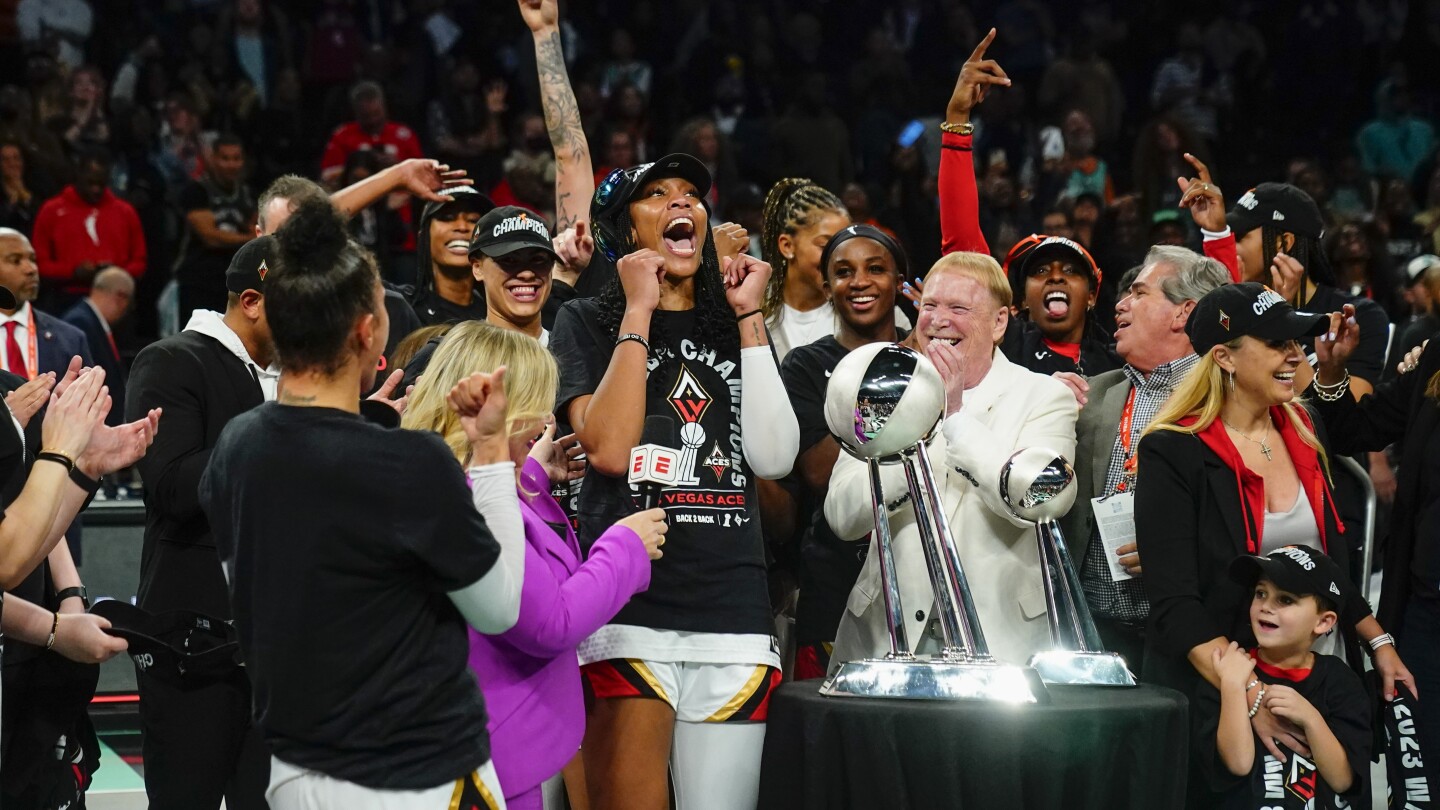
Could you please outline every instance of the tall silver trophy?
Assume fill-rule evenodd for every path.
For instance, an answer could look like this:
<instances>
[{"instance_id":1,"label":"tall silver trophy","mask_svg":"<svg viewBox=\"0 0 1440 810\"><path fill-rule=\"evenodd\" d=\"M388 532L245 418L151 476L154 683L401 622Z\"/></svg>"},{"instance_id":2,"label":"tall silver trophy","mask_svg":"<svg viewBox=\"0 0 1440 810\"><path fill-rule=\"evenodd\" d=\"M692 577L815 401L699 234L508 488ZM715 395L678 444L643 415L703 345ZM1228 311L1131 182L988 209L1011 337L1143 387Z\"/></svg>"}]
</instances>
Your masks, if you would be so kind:
<instances>
[{"instance_id":1,"label":"tall silver trophy","mask_svg":"<svg viewBox=\"0 0 1440 810\"><path fill-rule=\"evenodd\" d=\"M976 699L1031 703L1049 699L1037 674L1032 668L1000 664L990 654L924 446L944 415L945 384L933 364L917 351L894 344L869 344L850 353L835 367L828 385L825 408L827 424L847 453L868 463L874 525L890 650L883 658L843 662L821 687L822 695L920 699ZM903 464L943 638L943 650L932 656L916 656L907 640L885 497L881 487L880 465Z\"/></svg>"},{"instance_id":2,"label":"tall silver trophy","mask_svg":"<svg viewBox=\"0 0 1440 810\"><path fill-rule=\"evenodd\" d=\"M1017 451L1007 461L1000 474L1000 495L1015 517L1035 523L1053 649L1034 654L1028 662L1046 684L1112 686L1136 686L1136 681L1122 656L1104 650L1057 520L1069 511L1076 498L1073 468L1063 456L1049 449L1031 447Z\"/></svg>"}]
</instances>

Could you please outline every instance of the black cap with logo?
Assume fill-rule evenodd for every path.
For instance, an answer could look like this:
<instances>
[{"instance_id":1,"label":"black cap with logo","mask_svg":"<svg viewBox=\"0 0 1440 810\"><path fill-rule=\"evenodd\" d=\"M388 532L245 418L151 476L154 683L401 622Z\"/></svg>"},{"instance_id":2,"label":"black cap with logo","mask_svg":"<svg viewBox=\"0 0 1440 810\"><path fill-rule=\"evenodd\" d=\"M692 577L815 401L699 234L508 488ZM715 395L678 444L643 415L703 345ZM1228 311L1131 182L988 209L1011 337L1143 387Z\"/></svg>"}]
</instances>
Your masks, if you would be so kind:
<instances>
[{"instance_id":1,"label":"black cap with logo","mask_svg":"<svg viewBox=\"0 0 1440 810\"><path fill-rule=\"evenodd\" d=\"M1082 245L1068 238L1056 236L1045 236L1026 250L1018 265L1018 273L1015 269L1016 265L1011 264L1012 286L1018 281L1022 290L1024 278L1041 266L1058 260L1073 263L1086 272L1094 288L1098 289L1101 283L1102 275L1093 257Z\"/></svg>"},{"instance_id":2,"label":"black cap with logo","mask_svg":"<svg viewBox=\"0 0 1440 810\"><path fill-rule=\"evenodd\" d=\"M478 253L491 258L504 256L519 250L532 248L541 250L551 255L557 261L561 260L551 244L551 235L543 219L533 212L517 206L504 206L491 210L476 223L469 249L469 255L473 260Z\"/></svg>"},{"instance_id":3,"label":"black cap with logo","mask_svg":"<svg viewBox=\"0 0 1440 810\"><path fill-rule=\"evenodd\" d=\"M1316 549L1304 546L1289 545L1276 550L1265 556L1239 556L1229 566L1230 579L1251 588L1262 578L1267 579L1280 589L1299 596L1310 595L1323 596L1342 608L1354 599L1353 587L1339 566L1328 556Z\"/></svg>"},{"instance_id":4,"label":"black cap with logo","mask_svg":"<svg viewBox=\"0 0 1440 810\"><path fill-rule=\"evenodd\" d=\"M670 177L677 177L690 181L702 199L710 192L713 182L710 170L698 159L685 153L671 153L653 162L626 169L615 169L597 187L591 203L590 218L597 249L613 262L619 259L619 251L626 236L614 226L613 221L621 209L634 199L649 181Z\"/></svg>"},{"instance_id":5,"label":"black cap with logo","mask_svg":"<svg viewBox=\"0 0 1440 810\"><path fill-rule=\"evenodd\" d=\"M1216 345L1224 344L1243 336L1249 336L1264 340L1288 340L1321 334L1328 327L1329 315L1298 312L1277 293L1264 285L1254 282L1219 286L1201 298L1186 323L1186 332L1196 353L1203 355Z\"/></svg>"},{"instance_id":6,"label":"black cap with logo","mask_svg":"<svg viewBox=\"0 0 1440 810\"><path fill-rule=\"evenodd\" d=\"M278 242L271 236L260 236L242 245L233 256L225 274L226 287L229 292L239 295L247 290L264 291L263 283L270 270L276 266L279 249Z\"/></svg>"},{"instance_id":7,"label":"black cap with logo","mask_svg":"<svg viewBox=\"0 0 1440 810\"><path fill-rule=\"evenodd\" d=\"M128 652L138 667L146 673L173 685L189 688L229 677L240 664L238 637L235 628L226 621L189 610L151 613L123 601L106 599L98 602L89 611L111 621L107 633L129 641Z\"/></svg>"},{"instance_id":8,"label":"black cap with logo","mask_svg":"<svg viewBox=\"0 0 1440 810\"><path fill-rule=\"evenodd\" d=\"M452 198L447 201L433 201L427 202L422 212L421 222L427 221L435 217L442 209L449 208L472 211L483 214L495 208L495 203L486 195L467 185L446 187L441 193Z\"/></svg>"},{"instance_id":9,"label":"black cap with logo","mask_svg":"<svg viewBox=\"0 0 1440 810\"><path fill-rule=\"evenodd\" d=\"M1259 185L1242 195L1226 216L1226 220L1237 239L1250 231L1268 225L1274 225L1282 231L1317 239L1323 237L1325 224L1319 208L1309 195L1294 185L1269 182Z\"/></svg>"}]
</instances>

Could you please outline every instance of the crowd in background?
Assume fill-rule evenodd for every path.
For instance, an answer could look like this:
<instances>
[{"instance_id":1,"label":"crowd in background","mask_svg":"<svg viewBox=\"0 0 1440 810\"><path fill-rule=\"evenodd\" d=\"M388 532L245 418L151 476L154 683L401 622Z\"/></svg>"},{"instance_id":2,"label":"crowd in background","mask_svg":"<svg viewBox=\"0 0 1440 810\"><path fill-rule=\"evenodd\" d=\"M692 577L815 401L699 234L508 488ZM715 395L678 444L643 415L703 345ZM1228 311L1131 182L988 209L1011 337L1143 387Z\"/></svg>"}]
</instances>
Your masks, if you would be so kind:
<instances>
[{"instance_id":1,"label":"crowd in background","mask_svg":"<svg viewBox=\"0 0 1440 810\"><path fill-rule=\"evenodd\" d=\"M997 252L1031 231L1075 236L1106 270L1133 267L1154 242L1199 245L1199 233L1175 208L1186 151L1206 161L1217 181L1235 193L1270 178L1305 188L1331 218L1327 246L1350 288L1371 294L1397 321L1410 313L1396 290L1397 268L1416 254L1433 252L1440 209L1433 117L1440 81L1424 60L1440 43L1440 2L1174 3L1130 7L1102 0L1062 4L1032 0L739 3L610 0L564 8L564 48L597 175L677 150L700 156L716 178L711 200L721 217L759 233L763 191L782 176L805 176L841 196L855 221L877 221L898 236L922 268L939 256L935 183L940 139L909 121L933 122L970 48L992 21L1006 33L993 50L1016 84L977 113L975 145L983 230ZM520 22L477 3L413 0L208 1L23 0L0 6L0 223L35 237L52 309L83 290L95 261L120 264L140 281L132 320L117 331L127 355L162 332L155 304L169 280L222 262L247 237L246 218L259 191L285 172L322 179L333 187L364 178L396 159L424 154L465 170L494 200L551 213L554 161L541 117L533 53ZM100 183L134 210L122 215L102 204L100 239L126 243L99 256L47 251L44 206L70 183ZM361 240L381 257L387 281L413 281L411 204L398 199L356 220ZM213 227L196 226L196 211L214 210Z\"/></svg>"}]
</instances>

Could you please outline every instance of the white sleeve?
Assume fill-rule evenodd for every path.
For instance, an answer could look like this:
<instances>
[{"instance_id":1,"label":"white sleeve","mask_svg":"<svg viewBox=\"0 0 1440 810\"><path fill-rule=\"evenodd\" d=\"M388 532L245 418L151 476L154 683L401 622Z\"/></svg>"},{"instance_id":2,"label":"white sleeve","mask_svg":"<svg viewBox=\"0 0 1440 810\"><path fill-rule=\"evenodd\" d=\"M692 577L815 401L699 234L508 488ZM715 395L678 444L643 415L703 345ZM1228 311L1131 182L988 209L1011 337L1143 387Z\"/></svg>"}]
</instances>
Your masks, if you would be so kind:
<instances>
[{"instance_id":1,"label":"white sleeve","mask_svg":"<svg viewBox=\"0 0 1440 810\"><path fill-rule=\"evenodd\" d=\"M1033 524L1014 517L1001 498L999 491L999 477L1005 463L1014 452L1027 447L1046 447L1073 461L1075 455L1077 410L1072 392L1053 378L1046 378L1025 395L1029 409L1010 418L1023 420L1015 443L1003 439L964 408L943 420L942 427L947 443L947 465L955 468L976 487L983 502L991 512L1018 527L1027 527Z\"/></svg>"},{"instance_id":2,"label":"white sleeve","mask_svg":"<svg viewBox=\"0 0 1440 810\"><path fill-rule=\"evenodd\" d=\"M469 468L473 502L500 547L499 559L484 576L464 588L449 592L449 597L470 625L481 633L492 634L502 633L514 626L518 619L523 581L526 543L523 522L520 515L513 461Z\"/></svg>"},{"instance_id":3,"label":"white sleeve","mask_svg":"<svg viewBox=\"0 0 1440 810\"><path fill-rule=\"evenodd\" d=\"M742 448L751 468L759 478L777 480L789 474L798 453L799 431L797 421L778 369L769 345L741 348L742 399L740 409Z\"/></svg>"}]
</instances>

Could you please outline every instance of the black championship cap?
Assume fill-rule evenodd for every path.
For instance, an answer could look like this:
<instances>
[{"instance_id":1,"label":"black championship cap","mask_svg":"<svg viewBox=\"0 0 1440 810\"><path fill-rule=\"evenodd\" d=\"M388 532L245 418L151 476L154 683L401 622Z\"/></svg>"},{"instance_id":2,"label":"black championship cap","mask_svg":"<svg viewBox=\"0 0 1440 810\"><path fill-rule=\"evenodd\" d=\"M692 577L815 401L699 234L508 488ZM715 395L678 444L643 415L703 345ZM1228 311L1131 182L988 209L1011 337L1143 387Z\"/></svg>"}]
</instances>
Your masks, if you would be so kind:
<instances>
[{"instance_id":1,"label":"black championship cap","mask_svg":"<svg viewBox=\"0 0 1440 810\"><path fill-rule=\"evenodd\" d=\"M433 201L427 202L422 212L422 221L427 221L433 218L443 209L449 207L484 214L495 208L495 203L486 195L467 185L459 185L445 188L440 193L453 198L448 201Z\"/></svg>"},{"instance_id":2,"label":"black championship cap","mask_svg":"<svg viewBox=\"0 0 1440 810\"><path fill-rule=\"evenodd\" d=\"M707 167L695 157L682 153L671 153L653 162L626 169L615 169L597 186L590 209L592 229L598 250L612 261L618 260L620 247L626 235L618 232L612 225L613 218L652 180L670 177L679 177L693 184L702 200L710 192L713 180Z\"/></svg>"},{"instance_id":3,"label":"black championship cap","mask_svg":"<svg viewBox=\"0 0 1440 810\"><path fill-rule=\"evenodd\" d=\"M238 295L248 290L264 291L263 283L270 270L276 266L279 249L278 242L271 236L260 236L242 245L233 256L225 274L226 289L230 292Z\"/></svg>"},{"instance_id":4,"label":"black championship cap","mask_svg":"<svg viewBox=\"0 0 1440 810\"><path fill-rule=\"evenodd\" d=\"M1298 312L1277 293L1264 285L1254 282L1219 286L1201 298L1187 320L1186 332L1196 353L1204 355L1213 347L1243 336L1249 336L1264 340L1289 340L1322 334L1329 325L1329 315Z\"/></svg>"},{"instance_id":5,"label":"black championship cap","mask_svg":"<svg viewBox=\"0 0 1440 810\"><path fill-rule=\"evenodd\" d=\"M470 258L474 259L477 253L492 258L497 258L527 248L539 249L552 256L558 262L560 258L553 248L549 229L541 218L533 212L517 206L506 206L492 209L476 223L469 249Z\"/></svg>"},{"instance_id":6,"label":"black championship cap","mask_svg":"<svg viewBox=\"0 0 1440 810\"><path fill-rule=\"evenodd\" d=\"M112 626L105 632L129 641L128 653L139 669L175 685L191 686L228 676L239 665L238 640L234 627L225 621L192 611L182 610L153 614L123 601L106 599L98 602L89 611L110 620Z\"/></svg>"},{"instance_id":7,"label":"black championship cap","mask_svg":"<svg viewBox=\"0 0 1440 810\"><path fill-rule=\"evenodd\" d=\"M1229 565L1229 575L1233 581L1251 588L1262 578L1267 579L1281 589L1296 595L1323 595L1341 608L1354 598L1353 587L1340 568L1331 558L1318 550L1310 547L1291 545L1276 550L1265 556L1240 556Z\"/></svg>"},{"instance_id":8,"label":"black championship cap","mask_svg":"<svg viewBox=\"0 0 1440 810\"><path fill-rule=\"evenodd\" d=\"M1238 239L1250 231L1268 224L1274 225L1282 231L1317 239L1323 236L1325 223L1318 207L1310 196L1294 185L1270 182L1260 184L1243 195L1227 214L1227 223Z\"/></svg>"},{"instance_id":9,"label":"black championship cap","mask_svg":"<svg viewBox=\"0 0 1440 810\"><path fill-rule=\"evenodd\" d=\"M1058 260L1072 263L1083 269L1088 275L1095 289L1099 288L1102 277L1100 269L1089 252L1079 243L1065 237L1053 236L1045 236L1026 251L1017 265L1012 264L1012 287L1018 278L1023 290L1023 280L1036 268ZM1018 272L1014 269L1018 266Z\"/></svg>"}]
</instances>

